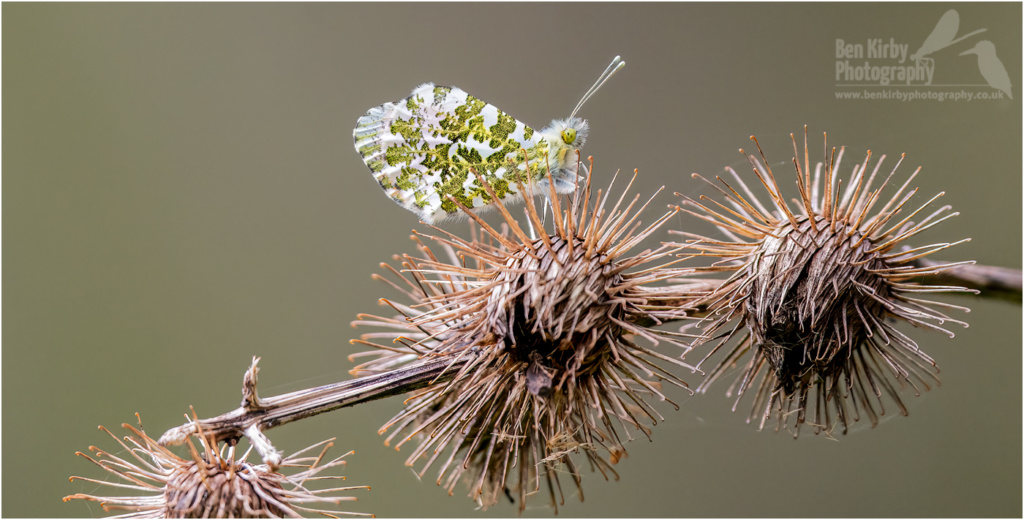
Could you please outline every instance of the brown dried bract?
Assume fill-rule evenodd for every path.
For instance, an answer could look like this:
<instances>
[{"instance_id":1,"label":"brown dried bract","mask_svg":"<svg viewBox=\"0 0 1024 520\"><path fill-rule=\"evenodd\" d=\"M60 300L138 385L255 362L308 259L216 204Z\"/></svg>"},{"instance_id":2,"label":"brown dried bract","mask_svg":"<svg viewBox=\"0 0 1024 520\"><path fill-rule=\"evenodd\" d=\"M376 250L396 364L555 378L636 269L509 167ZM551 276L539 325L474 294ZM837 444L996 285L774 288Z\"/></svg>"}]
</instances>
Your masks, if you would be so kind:
<instances>
[{"instance_id":1,"label":"brown dried bract","mask_svg":"<svg viewBox=\"0 0 1024 520\"><path fill-rule=\"evenodd\" d=\"M908 203L918 189L906 190L920 168L886 200L880 193L889 186L903 157L888 174L879 175L884 155L871 167L871 151L854 169L846 185L837 175L844 149L832 149L826 164L818 163L812 175L805 127L803 162L793 138L794 158L799 198L787 203L766 159L748 156L756 176L770 196L764 205L731 168L728 179L717 177L722 186L707 181L723 195L725 204L707 197L683 202L695 210L682 210L717 226L729 239L724 241L682 232L689 240L683 245L701 255L721 259L700 271L732 273L729 279L703 301L710 314L698 325L704 329L701 342L716 344L705 361L735 337L735 345L702 382L700 391L748 358L728 393L739 399L754 386L753 410L747 420L764 424L775 413L779 428L792 424L797 435L802 424L813 423L815 432L831 432L837 424L844 431L864 413L873 426L885 412L882 395L887 393L903 415L908 413L896 387L909 385L916 393L938 383L934 361L920 350L916 342L893 325L900 321L954 335L941 325L966 323L950 318L938 309L951 308L967 312L967 308L919 298L920 293L967 291L960 287L920 285L920 278L973 262L946 263L916 268L913 261L963 242L934 244L910 249L901 246L920 232L956 215L947 206L925 213L941 193L913 211Z\"/></svg>"},{"instance_id":2,"label":"brown dried bract","mask_svg":"<svg viewBox=\"0 0 1024 520\"><path fill-rule=\"evenodd\" d=\"M386 265L398 282L379 277L404 293L408 303L385 301L402 315L392 318L363 315L353 324L385 330L364 334L359 342L375 348L353 357L373 356L354 370L356 374L377 373L422 360L447 359L462 363L453 381L428 387L407 400L406 407L380 430L394 429L386 440L399 448L412 441L416 444L405 463L419 466L420 476L434 467L438 481L451 493L460 479L470 484L470 496L486 508L506 494L524 508L527 497L545 487L553 505L563 502L560 477L570 477L582 497L580 468L570 455L582 453L589 465L607 477L618 478L611 465L625 454L622 436L635 429L647 436L661 417L647 400L668 400L659 387L662 380L686 389L686 383L659 365L665 363L693 370L678 358L689 349L683 334L654 329L650 326L686 315L684 302L697 298L686 286L654 288L650 285L690 271L671 267L678 247L666 246L629 254L676 212L670 211L645 228L637 221L639 196L627 201L625 193L609 206L609 196L599 191L592 200L589 179L564 210L557 197L551 196L554 232L546 233L531 196L526 198L528 234L497 199L493 201L505 219L501 232L469 212L478 227L469 241L437 229L436 235L424 235L447 253L444 261L416 237L421 255L402 257L402 271ZM542 229L540 237L533 237L533 229Z\"/></svg>"}]
</instances>

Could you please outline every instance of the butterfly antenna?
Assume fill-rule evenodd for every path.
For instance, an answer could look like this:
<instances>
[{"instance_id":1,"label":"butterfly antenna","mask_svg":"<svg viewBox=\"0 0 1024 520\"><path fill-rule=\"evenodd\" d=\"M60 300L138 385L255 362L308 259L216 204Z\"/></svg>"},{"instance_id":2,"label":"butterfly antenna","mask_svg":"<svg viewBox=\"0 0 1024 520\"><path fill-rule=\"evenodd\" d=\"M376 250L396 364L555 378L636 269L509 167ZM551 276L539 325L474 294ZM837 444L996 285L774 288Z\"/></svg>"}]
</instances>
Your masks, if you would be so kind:
<instances>
[{"instance_id":1,"label":"butterfly antenna","mask_svg":"<svg viewBox=\"0 0 1024 520\"><path fill-rule=\"evenodd\" d=\"M578 111L589 98L615 73L620 69L625 66L625 62L617 55L593 85L583 96L572 112L570 118L574 117Z\"/></svg>"}]
</instances>

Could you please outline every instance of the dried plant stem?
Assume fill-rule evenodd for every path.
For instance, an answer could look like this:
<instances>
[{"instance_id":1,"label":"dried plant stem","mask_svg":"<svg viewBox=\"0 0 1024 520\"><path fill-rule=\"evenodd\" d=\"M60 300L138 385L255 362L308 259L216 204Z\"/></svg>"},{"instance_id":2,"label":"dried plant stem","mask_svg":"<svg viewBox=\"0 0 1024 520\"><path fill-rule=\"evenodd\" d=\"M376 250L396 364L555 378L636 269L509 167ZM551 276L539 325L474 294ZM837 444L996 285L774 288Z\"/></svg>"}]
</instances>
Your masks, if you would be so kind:
<instances>
[{"instance_id":1,"label":"dried plant stem","mask_svg":"<svg viewBox=\"0 0 1024 520\"><path fill-rule=\"evenodd\" d=\"M979 296L984 297L1002 299L1022 303L1022 275L1021 270L1001 267L971 264L958 266L930 277L924 284L931 285L956 285L980 291ZM915 263L922 267L933 267L943 264L943 262L930 259L920 259Z\"/></svg>"},{"instance_id":2,"label":"dried plant stem","mask_svg":"<svg viewBox=\"0 0 1024 520\"><path fill-rule=\"evenodd\" d=\"M257 356L244 375L242 407L213 418L195 421L170 429L161 436L158 442L163 445L178 445L200 429L210 438L217 442L224 441L232 443L244 436L258 449L266 462L271 463L278 455L261 432L270 428L337 409L405 393L436 383L444 382L452 378L462 365L471 358L453 362L427 359L402 369L298 391L267 398L258 398L256 391Z\"/></svg>"},{"instance_id":3,"label":"dried plant stem","mask_svg":"<svg viewBox=\"0 0 1024 520\"><path fill-rule=\"evenodd\" d=\"M1017 269L968 263L963 265L952 267L937 274L932 275L921 281L921 285L932 286L944 286L955 285L979 291L974 297L999 299L1018 303L1022 303L1022 271ZM907 264L914 267L929 268L947 264L945 262L929 259L919 259ZM692 313L691 317L699 317L703 315L704 309L698 305L696 312ZM648 326L655 322L638 320L636 324ZM692 304L692 302L680 299L677 305ZM713 286L709 282L709 290L713 290ZM662 320L668 323L675 320Z\"/></svg>"},{"instance_id":4,"label":"dried plant stem","mask_svg":"<svg viewBox=\"0 0 1024 520\"><path fill-rule=\"evenodd\" d=\"M392 396L405 394L432 384L446 382L455 376L459 369L471 359L465 358L456 361L425 359L413 365L387 372L261 399L256 394L257 357L245 374L243 385L243 403L240 408L213 418L188 423L169 430L161 436L159 442L164 445L179 444L196 431L197 423L205 433L218 441L234 442L246 436L260 451L267 463L273 463L279 455L260 432L270 428L337 409ZM929 285L957 284L981 291L980 296L1004 299L1021 302L1021 270L970 264L955 267L923 282ZM932 267L943 262L921 259L914 263L924 267Z\"/></svg>"}]
</instances>

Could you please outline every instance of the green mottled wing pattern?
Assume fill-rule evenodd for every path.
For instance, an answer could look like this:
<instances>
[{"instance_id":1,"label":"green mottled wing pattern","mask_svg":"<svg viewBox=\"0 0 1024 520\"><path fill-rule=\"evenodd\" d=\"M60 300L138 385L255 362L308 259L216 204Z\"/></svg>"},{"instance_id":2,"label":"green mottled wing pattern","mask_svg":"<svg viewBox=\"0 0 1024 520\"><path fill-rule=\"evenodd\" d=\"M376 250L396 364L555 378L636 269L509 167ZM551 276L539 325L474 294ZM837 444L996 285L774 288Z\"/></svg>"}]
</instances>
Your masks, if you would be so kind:
<instances>
[{"instance_id":1,"label":"green mottled wing pattern","mask_svg":"<svg viewBox=\"0 0 1024 520\"><path fill-rule=\"evenodd\" d=\"M416 88L407 99L372 108L359 120L353 132L355 147L388 196L429 224L457 214L458 206L448 199L449 194L470 209L489 205L491 199L473 171L485 178L498 197L506 203L523 198L517 186L517 179L526 185L542 176L539 159L548 157L548 142L533 129L490 104L484 102L456 87L436 86L428 83Z\"/></svg>"}]
</instances>

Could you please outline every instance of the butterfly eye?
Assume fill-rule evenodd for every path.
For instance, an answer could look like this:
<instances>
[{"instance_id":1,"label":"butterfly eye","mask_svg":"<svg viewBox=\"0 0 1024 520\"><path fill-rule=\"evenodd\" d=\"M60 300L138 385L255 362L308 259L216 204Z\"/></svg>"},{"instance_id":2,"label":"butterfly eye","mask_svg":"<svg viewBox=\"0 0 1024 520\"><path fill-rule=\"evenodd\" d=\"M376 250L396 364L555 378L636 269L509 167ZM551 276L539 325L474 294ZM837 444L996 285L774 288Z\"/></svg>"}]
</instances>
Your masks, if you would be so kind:
<instances>
[{"instance_id":1,"label":"butterfly eye","mask_svg":"<svg viewBox=\"0 0 1024 520\"><path fill-rule=\"evenodd\" d=\"M562 139L564 143L568 144L572 144L576 139L577 134L575 129L571 128L566 128L568 129L563 130L561 134Z\"/></svg>"}]
</instances>

